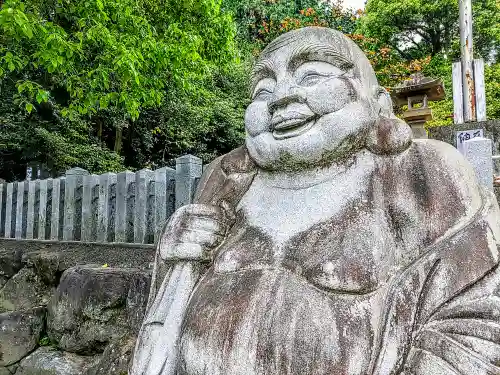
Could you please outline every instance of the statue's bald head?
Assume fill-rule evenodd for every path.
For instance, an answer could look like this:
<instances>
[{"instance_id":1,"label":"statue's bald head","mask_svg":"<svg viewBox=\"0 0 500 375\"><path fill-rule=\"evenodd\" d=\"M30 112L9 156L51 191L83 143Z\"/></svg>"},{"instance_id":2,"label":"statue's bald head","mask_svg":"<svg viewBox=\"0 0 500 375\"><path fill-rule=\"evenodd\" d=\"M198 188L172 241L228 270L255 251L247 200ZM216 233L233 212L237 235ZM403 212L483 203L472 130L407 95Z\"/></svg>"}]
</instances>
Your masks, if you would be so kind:
<instances>
[{"instance_id":1,"label":"statue's bald head","mask_svg":"<svg viewBox=\"0 0 500 375\"><path fill-rule=\"evenodd\" d=\"M319 54L324 50L326 46L330 47L329 53L336 53L339 57L344 59L351 64L354 77L359 79L364 87L378 87L378 82L375 73L369 61L366 56L358 46L350 39L340 32L329 28L319 27L307 27L294 30L280 36L267 45L261 54L259 60L263 60L281 48L285 54L288 48L288 53L293 54L297 48L304 47Z\"/></svg>"}]
</instances>

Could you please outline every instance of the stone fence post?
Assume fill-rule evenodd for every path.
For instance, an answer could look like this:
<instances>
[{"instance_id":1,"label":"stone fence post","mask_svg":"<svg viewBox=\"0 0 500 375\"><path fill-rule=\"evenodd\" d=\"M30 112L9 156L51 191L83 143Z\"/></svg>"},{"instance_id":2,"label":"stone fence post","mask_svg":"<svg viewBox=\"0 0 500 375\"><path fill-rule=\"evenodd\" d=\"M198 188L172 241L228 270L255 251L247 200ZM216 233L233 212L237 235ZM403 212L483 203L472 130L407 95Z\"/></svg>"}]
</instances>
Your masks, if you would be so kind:
<instances>
[{"instance_id":1,"label":"stone fence post","mask_svg":"<svg viewBox=\"0 0 500 375\"><path fill-rule=\"evenodd\" d=\"M82 214L81 223L81 241L89 242L93 242L97 240L97 210L99 195L99 176L94 174L83 177L82 207L81 216Z\"/></svg>"},{"instance_id":2,"label":"stone fence post","mask_svg":"<svg viewBox=\"0 0 500 375\"><path fill-rule=\"evenodd\" d=\"M176 159L175 205L176 209L187 204L192 203L193 198L197 184L202 174L202 161L200 158L190 155L185 155Z\"/></svg>"},{"instance_id":3,"label":"stone fence post","mask_svg":"<svg viewBox=\"0 0 500 375\"><path fill-rule=\"evenodd\" d=\"M172 200L172 193L175 194L172 182L175 182L176 172L173 168L164 167L154 171L155 176L154 185L154 211L155 213L153 218L154 222L153 228L154 236L154 243L158 240L160 234L168 218L173 212L175 208L172 204L175 199L175 195Z\"/></svg>"},{"instance_id":4,"label":"stone fence post","mask_svg":"<svg viewBox=\"0 0 500 375\"><path fill-rule=\"evenodd\" d=\"M479 184L493 192L493 177L494 171L493 171L492 148L492 142L490 139L477 137L464 142L464 154L466 158L472 165L476 174Z\"/></svg>"},{"instance_id":5,"label":"stone fence post","mask_svg":"<svg viewBox=\"0 0 500 375\"><path fill-rule=\"evenodd\" d=\"M6 197L6 188L7 184L3 182L5 181L0 180L0 237L5 237L5 209L4 209Z\"/></svg>"},{"instance_id":6,"label":"stone fence post","mask_svg":"<svg viewBox=\"0 0 500 375\"><path fill-rule=\"evenodd\" d=\"M133 238L133 233L131 233L132 219L132 215L134 211L135 188L136 182L136 173L129 171L124 171L117 174L116 191L116 198L114 208L114 242L129 242L129 239Z\"/></svg>"},{"instance_id":7,"label":"stone fence post","mask_svg":"<svg viewBox=\"0 0 500 375\"><path fill-rule=\"evenodd\" d=\"M62 238L61 227L61 221L64 211L63 209L65 185L66 181L66 177L62 177L53 179L52 184L51 209L50 240L58 240Z\"/></svg>"},{"instance_id":8,"label":"stone fence post","mask_svg":"<svg viewBox=\"0 0 500 375\"><path fill-rule=\"evenodd\" d=\"M81 222L83 177L89 175L89 172L81 168L72 168L65 173L66 177L66 181L64 199L64 211L63 240L80 240L81 234Z\"/></svg>"},{"instance_id":9,"label":"stone fence post","mask_svg":"<svg viewBox=\"0 0 500 375\"><path fill-rule=\"evenodd\" d=\"M15 229L15 239L21 239L23 234L23 223L24 203L24 199L25 187L28 183L28 181L21 181L17 183L17 193L16 206Z\"/></svg>"},{"instance_id":10,"label":"stone fence post","mask_svg":"<svg viewBox=\"0 0 500 375\"><path fill-rule=\"evenodd\" d=\"M117 175L114 173L106 173L99 176L99 188L98 195L96 236L98 242L107 242L109 237L114 231L114 226L112 226L113 221L111 217L113 216L115 207L111 206L113 190L116 190Z\"/></svg>"},{"instance_id":11,"label":"stone fence post","mask_svg":"<svg viewBox=\"0 0 500 375\"><path fill-rule=\"evenodd\" d=\"M151 205L149 203L151 202L150 197L152 199L150 187L154 177L154 173L148 169L144 169L136 172L135 177L135 205L133 223L134 221L133 230L133 243L146 243L152 233L151 227L152 221L151 219L153 214Z\"/></svg>"},{"instance_id":12,"label":"stone fence post","mask_svg":"<svg viewBox=\"0 0 500 375\"><path fill-rule=\"evenodd\" d=\"M6 186L6 192L5 224L4 234L5 238L13 238L13 223L15 224L13 221L15 211L13 209L13 203L15 202L14 195L14 183L7 183Z\"/></svg>"}]
</instances>

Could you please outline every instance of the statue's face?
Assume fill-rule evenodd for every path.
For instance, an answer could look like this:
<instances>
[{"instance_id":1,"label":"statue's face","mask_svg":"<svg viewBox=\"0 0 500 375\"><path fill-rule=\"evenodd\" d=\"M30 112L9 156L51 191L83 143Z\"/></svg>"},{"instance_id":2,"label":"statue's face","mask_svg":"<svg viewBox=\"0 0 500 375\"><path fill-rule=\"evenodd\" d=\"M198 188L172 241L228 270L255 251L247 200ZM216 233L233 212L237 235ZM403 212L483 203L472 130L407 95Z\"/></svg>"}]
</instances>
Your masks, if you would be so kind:
<instances>
[{"instance_id":1,"label":"statue's face","mask_svg":"<svg viewBox=\"0 0 500 375\"><path fill-rule=\"evenodd\" d=\"M252 89L252 103L248 106L245 117L247 136L246 143L250 154L257 164L266 169L297 169L320 165L337 158L353 149L354 145L375 120L371 104L371 88L364 87L361 79L356 77L356 61L352 61L348 54L339 52L347 47L338 48L333 44L334 38L323 38L318 34L308 34L302 37L297 32L295 36L283 41L262 56L254 69ZM346 38L341 35L333 35L337 38Z\"/></svg>"}]
</instances>

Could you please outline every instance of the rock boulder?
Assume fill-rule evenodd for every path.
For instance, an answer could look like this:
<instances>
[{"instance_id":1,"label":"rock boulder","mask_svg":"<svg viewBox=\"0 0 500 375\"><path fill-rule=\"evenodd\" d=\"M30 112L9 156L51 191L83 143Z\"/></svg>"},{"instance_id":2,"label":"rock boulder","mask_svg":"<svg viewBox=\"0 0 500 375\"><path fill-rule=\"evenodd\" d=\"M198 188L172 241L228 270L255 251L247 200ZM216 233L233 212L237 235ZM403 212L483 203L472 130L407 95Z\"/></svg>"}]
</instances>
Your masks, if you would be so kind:
<instances>
[{"instance_id":1,"label":"rock boulder","mask_svg":"<svg viewBox=\"0 0 500 375\"><path fill-rule=\"evenodd\" d=\"M22 251L19 249L12 248L14 249L4 249L0 250L0 276L4 277L8 279L15 275L22 267Z\"/></svg>"},{"instance_id":2,"label":"rock boulder","mask_svg":"<svg viewBox=\"0 0 500 375\"><path fill-rule=\"evenodd\" d=\"M127 374L129 362L135 346L136 337L125 336L125 337L118 339L107 346L100 359L95 365L91 367L85 375L120 375Z\"/></svg>"},{"instance_id":3,"label":"rock boulder","mask_svg":"<svg viewBox=\"0 0 500 375\"><path fill-rule=\"evenodd\" d=\"M125 336L136 334L140 326L146 306L150 282L150 276L147 272L131 269L101 268L80 266L69 269L63 273L60 283L48 307L48 316L47 321L49 338L58 343L59 348L73 353L89 355L102 352L107 344Z\"/></svg>"},{"instance_id":4,"label":"rock boulder","mask_svg":"<svg viewBox=\"0 0 500 375\"><path fill-rule=\"evenodd\" d=\"M16 274L6 282L0 292L0 312L24 310L48 304L53 288L43 283L40 277L30 268L23 268Z\"/></svg>"},{"instance_id":5,"label":"rock boulder","mask_svg":"<svg viewBox=\"0 0 500 375\"><path fill-rule=\"evenodd\" d=\"M15 363L20 360L33 350L37 345L44 328L45 308L40 307L35 309L4 313L0 314L0 366L8 366Z\"/></svg>"},{"instance_id":6,"label":"rock boulder","mask_svg":"<svg viewBox=\"0 0 500 375\"><path fill-rule=\"evenodd\" d=\"M81 375L86 374L87 369L94 364L97 358L95 357L86 357L80 356L70 353L66 353L47 347L41 347L21 361L20 365L16 372L16 375Z\"/></svg>"}]
</instances>

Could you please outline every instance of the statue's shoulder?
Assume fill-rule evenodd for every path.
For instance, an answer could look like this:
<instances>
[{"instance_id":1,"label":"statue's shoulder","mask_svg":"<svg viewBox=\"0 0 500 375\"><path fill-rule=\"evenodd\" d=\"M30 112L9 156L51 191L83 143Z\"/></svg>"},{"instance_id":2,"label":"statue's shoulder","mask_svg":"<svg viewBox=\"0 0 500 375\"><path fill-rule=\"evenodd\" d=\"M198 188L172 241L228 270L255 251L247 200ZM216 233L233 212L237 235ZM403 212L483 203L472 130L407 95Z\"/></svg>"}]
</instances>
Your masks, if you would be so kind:
<instances>
[{"instance_id":1,"label":"statue's shoulder","mask_svg":"<svg viewBox=\"0 0 500 375\"><path fill-rule=\"evenodd\" d=\"M226 183L230 177L236 174L241 175L252 175L256 170L256 166L252 159L251 159L245 146L241 146L224 155L220 156L204 167L203 174L198 184L195 201L202 203L210 201L222 188Z\"/></svg>"},{"instance_id":2,"label":"statue's shoulder","mask_svg":"<svg viewBox=\"0 0 500 375\"><path fill-rule=\"evenodd\" d=\"M477 192L479 188L475 173L471 165L465 158L456 148L449 144L441 141L429 139L418 139L413 141L411 149L414 158L414 162L421 163L426 172L433 174L429 177L446 178L452 179L455 184L460 188L464 188L473 192Z\"/></svg>"},{"instance_id":3,"label":"statue's shoulder","mask_svg":"<svg viewBox=\"0 0 500 375\"><path fill-rule=\"evenodd\" d=\"M435 209L439 207L445 210L465 211L467 216L478 211L482 204L482 194L474 170L470 164L456 148L444 142L427 139L414 140L405 157L409 180L416 194L424 198L426 207Z\"/></svg>"}]
</instances>

